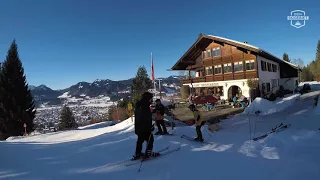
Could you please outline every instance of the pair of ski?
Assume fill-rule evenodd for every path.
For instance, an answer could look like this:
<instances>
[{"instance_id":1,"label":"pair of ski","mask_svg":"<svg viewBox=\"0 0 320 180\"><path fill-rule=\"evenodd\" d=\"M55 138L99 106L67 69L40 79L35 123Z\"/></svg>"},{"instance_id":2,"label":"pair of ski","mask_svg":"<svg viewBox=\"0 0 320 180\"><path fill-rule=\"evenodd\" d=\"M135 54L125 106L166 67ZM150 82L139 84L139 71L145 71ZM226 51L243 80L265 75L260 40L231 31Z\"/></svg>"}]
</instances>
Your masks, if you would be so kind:
<instances>
[{"instance_id":1,"label":"pair of ski","mask_svg":"<svg viewBox=\"0 0 320 180\"><path fill-rule=\"evenodd\" d=\"M112 163L106 165L105 167L109 167L126 166L130 166L141 163L141 161L147 161L159 158L160 157L164 156L176 151L179 151L181 147L180 146L176 148L169 150L169 145L158 151L155 152L160 153L160 156L152 157L145 159L142 158L138 159L130 159L119 161Z\"/></svg>"},{"instance_id":2,"label":"pair of ski","mask_svg":"<svg viewBox=\"0 0 320 180\"><path fill-rule=\"evenodd\" d=\"M165 148L158 151L156 152L161 154L158 156L146 158L142 158L134 160L130 160L132 161L124 165L126 166L130 166L143 162L153 160L158 158L169 154L173 152L178 151L181 149L181 146L175 147L177 148L171 149L169 151L169 146L165 147Z\"/></svg>"},{"instance_id":3,"label":"pair of ski","mask_svg":"<svg viewBox=\"0 0 320 180\"><path fill-rule=\"evenodd\" d=\"M290 124L283 125L283 123L282 123L278 125L274 128L272 128L272 130L265 134L252 139L255 141L266 138L268 136L271 134L279 132L285 129L286 129L292 125Z\"/></svg>"},{"instance_id":4,"label":"pair of ski","mask_svg":"<svg viewBox=\"0 0 320 180\"><path fill-rule=\"evenodd\" d=\"M203 142L195 140L194 138L186 135L182 135L181 138L185 139L190 141L197 142L204 144L208 144L212 145L214 143L203 141Z\"/></svg>"},{"instance_id":5,"label":"pair of ski","mask_svg":"<svg viewBox=\"0 0 320 180\"><path fill-rule=\"evenodd\" d=\"M166 134L153 134L156 136L174 136L174 134L170 133Z\"/></svg>"}]
</instances>

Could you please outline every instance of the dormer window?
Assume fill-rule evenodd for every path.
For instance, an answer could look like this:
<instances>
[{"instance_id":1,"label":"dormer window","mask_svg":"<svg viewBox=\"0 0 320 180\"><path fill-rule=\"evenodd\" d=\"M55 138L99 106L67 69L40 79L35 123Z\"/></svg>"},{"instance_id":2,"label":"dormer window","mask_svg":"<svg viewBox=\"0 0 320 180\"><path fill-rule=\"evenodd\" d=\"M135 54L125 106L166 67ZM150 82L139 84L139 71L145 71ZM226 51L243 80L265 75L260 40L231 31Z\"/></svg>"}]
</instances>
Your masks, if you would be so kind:
<instances>
[{"instance_id":1,"label":"dormer window","mask_svg":"<svg viewBox=\"0 0 320 180\"><path fill-rule=\"evenodd\" d=\"M221 52L220 47L216 47L218 48L213 48L212 51L212 56L214 57L222 55L221 54Z\"/></svg>"},{"instance_id":2,"label":"dormer window","mask_svg":"<svg viewBox=\"0 0 320 180\"><path fill-rule=\"evenodd\" d=\"M206 58L212 57L211 56L211 50L210 49L204 52L205 59Z\"/></svg>"}]
</instances>

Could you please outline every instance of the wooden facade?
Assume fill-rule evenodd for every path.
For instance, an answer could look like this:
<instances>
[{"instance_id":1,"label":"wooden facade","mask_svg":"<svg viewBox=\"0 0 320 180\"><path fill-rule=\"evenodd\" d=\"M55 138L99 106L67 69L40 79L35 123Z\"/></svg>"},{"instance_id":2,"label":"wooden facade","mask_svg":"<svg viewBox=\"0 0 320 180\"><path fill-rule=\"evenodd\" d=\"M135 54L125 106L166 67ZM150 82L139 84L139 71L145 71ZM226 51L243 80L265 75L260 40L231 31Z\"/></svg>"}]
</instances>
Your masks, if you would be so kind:
<instances>
[{"instance_id":1,"label":"wooden facade","mask_svg":"<svg viewBox=\"0 0 320 180\"><path fill-rule=\"evenodd\" d=\"M206 94L217 94L225 99L235 96L237 92L241 94L244 93L248 98L250 89L246 84L246 79L259 78L259 82L273 84L272 80L286 78L297 78L298 68L294 65L280 59L266 51L245 42L241 42L221 37L209 35L200 34L198 38L184 54L173 66L170 70L189 70L189 76L183 80L183 84L190 84L193 90L194 88L198 94L202 92ZM280 65L277 69L281 72L277 74L274 71L266 74L262 69L264 64L262 59L264 59L275 62ZM195 78L190 76L190 71L198 72Z\"/></svg>"},{"instance_id":2,"label":"wooden facade","mask_svg":"<svg viewBox=\"0 0 320 180\"><path fill-rule=\"evenodd\" d=\"M258 65L256 56L249 51L243 51L236 47L226 44L220 44L213 42L201 53L201 62L196 63L187 67L186 69L196 71L198 72L199 77L192 78L190 77L182 81L184 84L189 83L205 82L223 81L232 80L246 79L253 78L258 78ZM220 51L219 56L213 56L212 53L209 57L205 54L210 50L214 49L219 47ZM238 62L242 62L242 71L235 72L234 67L234 63ZM254 62L254 69L246 70L246 61L253 60ZM231 62L231 66L232 72L224 72L224 64L230 64ZM214 70L214 66L218 66L216 65L221 65L221 74L215 74ZM210 74L205 74L205 67L212 67L214 73Z\"/></svg>"}]
</instances>

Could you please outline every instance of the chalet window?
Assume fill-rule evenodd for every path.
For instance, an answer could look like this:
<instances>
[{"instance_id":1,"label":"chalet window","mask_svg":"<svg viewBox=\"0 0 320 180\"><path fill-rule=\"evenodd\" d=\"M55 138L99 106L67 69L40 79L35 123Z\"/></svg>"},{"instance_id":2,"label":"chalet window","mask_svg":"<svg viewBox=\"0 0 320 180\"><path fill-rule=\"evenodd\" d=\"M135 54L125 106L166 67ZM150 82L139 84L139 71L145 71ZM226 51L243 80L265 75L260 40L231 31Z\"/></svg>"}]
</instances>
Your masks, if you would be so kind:
<instances>
[{"instance_id":1,"label":"chalet window","mask_svg":"<svg viewBox=\"0 0 320 180\"><path fill-rule=\"evenodd\" d=\"M266 83L266 91L269 92L271 91L270 84L271 83Z\"/></svg>"},{"instance_id":2,"label":"chalet window","mask_svg":"<svg viewBox=\"0 0 320 180\"><path fill-rule=\"evenodd\" d=\"M262 92L265 92L266 88L266 84L264 83L262 83Z\"/></svg>"},{"instance_id":3,"label":"chalet window","mask_svg":"<svg viewBox=\"0 0 320 180\"><path fill-rule=\"evenodd\" d=\"M271 80L272 84L272 88L274 88L278 86L278 80L277 79L273 79Z\"/></svg>"},{"instance_id":4,"label":"chalet window","mask_svg":"<svg viewBox=\"0 0 320 180\"><path fill-rule=\"evenodd\" d=\"M242 61L240 62L235 62L234 65L234 72L238 72L243 71L243 65Z\"/></svg>"},{"instance_id":5,"label":"chalet window","mask_svg":"<svg viewBox=\"0 0 320 180\"><path fill-rule=\"evenodd\" d=\"M200 77L200 72L198 70L196 73L196 77Z\"/></svg>"},{"instance_id":6,"label":"chalet window","mask_svg":"<svg viewBox=\"0 0 320 180\"><path fill-rule=\"evenodd\" d=\"M214 66L214 73L217 74L222 74L222 66L220 65L216 65L218 66Z\"/></svg>"},{"instance_id":7,"label":"chalet window","mask_svg":"<svg viewBox=\"0 0 320 180\"><path fill-rule=\"evenodd\" d=\"M220 56L221 52L220 48L219 47L217 48L213 48L212 51L212 55L213 57Z\"/></svg>"},{"instance_id":8,"label":"chalet window","mask_svg":"<svg viewBox=\"0 0 320 180\"><path fill-rule=\"evenodd\" d=\"M211 50L208 50L204 52L204 57L207 58L211 57Z\"/></svg>"},{"instance_id":9,"label":"chalet window","mask_svg":"<svg viewBox=\"0 0 320 180\"><path fill-rule=\"evenodd\" d=\"M272 65L272 72L277 72L277 65L273 64Z\"/></svg>"},{"instance_id":10,"label":"chalet window","mask_svg":"<svg viewBox=\"0 0 320 180\"><path fill-rule=\"evenodd\" d=\"M254 60L248 60L250 61L246 61L246 70L254 70L255 69L254 64Z\"/></svg>"},{"instance_id":11,"label":"chalet window","mask_svg":"<svg viewBox=\"0 0 320 180\"><path fill-rule=\"evenodd\" d=\"M265 61L261 61L261 67L262 71L267 71L267 66Z\"/></svg>"},{"instance_id":12,"label":"chalet window","mask_svg":"<svg viewBox=\"0 0 320 180\"><path fill-rule=\"evenodd\" d=\"M271 67L272 64L271 63L267 63L267 67L269 72L272 72L272 65Z\"/></svg>"},{"instance_id":13,"label":"chalet window","mask_svg":"<svg viewBox=\"0 0 320 180\"><path fill-rule=\"evenodd\" d=\"M232 73L232 64L230 63L222 65L224 66L224 73Z\"/></svg>"},{"instance_id":14,"label":"chalet window","mask_svg":"<svg viewBox=\"0 0 320 180\"><path fill-rule=\"evenodd\" d=\"M206 75L212 75L213 73L213 71L212 66L207 66L209 67L205 67L205 71Z\"/></svg>"}]
</instances>

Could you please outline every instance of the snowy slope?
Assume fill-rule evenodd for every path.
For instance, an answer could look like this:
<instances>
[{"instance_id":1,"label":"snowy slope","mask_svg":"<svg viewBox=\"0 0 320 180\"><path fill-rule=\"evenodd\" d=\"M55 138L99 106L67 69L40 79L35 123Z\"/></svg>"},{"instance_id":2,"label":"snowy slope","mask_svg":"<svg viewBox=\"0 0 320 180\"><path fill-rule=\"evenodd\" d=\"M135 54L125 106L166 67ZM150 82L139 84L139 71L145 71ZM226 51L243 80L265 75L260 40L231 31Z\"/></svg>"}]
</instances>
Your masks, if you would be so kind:
<instances>
[{"instance_id":1,"label":"snowy slope","mask_svg":"<svg viewBox=\"0 0 320 180\"><path fill-rule=\"evenodd\" d=\"M113 167L108 164L131 157L135 149L136 137L133 124L130 119L116 125L102 128L101 124L82 129L41 135L23 138L11 138L4 142L0 142L0 148L2 152L0 167L0 179L109 179L121 180L126 179L155 180L200 179L235 180L233 179L261 180L306 179L310 180L319 179L320 171L320 132L316 129L320 128L318 110L312 106L314 101L312 96L304 94L288 108L282 111L263 116L240 114L221 122L222 129L210 135L202 129L205 140L213 142L213 145L202 145L182 139L178 136L159 136L155 137L154 149L160 149L169 144L171 148L181 145L183 149L179 151L158 159L143 163L141 172L137 172L139 165L128 167ZM292 127L275 135L271 135L265 139L254 142L249 139L265 132L281 122L291 123ZM185 134L195 136L195 127L178 127L173 132L178 135Z\"/></svg>"},{"instance_id":2,"label":"snowy slope","mask_svg":"<svg viewBox=\"0 0 320 180\"><path fill-rule=\"evenodd\" d=\"M291 95L283 98L279 98L273 102L259 97L254 100L244 111L243 114L255 114L255 112L260 111L260 115L266 115L282 111L291 106L300 96L300 94L294 94L296 95Z\"/></svg>"}]
</instances>

